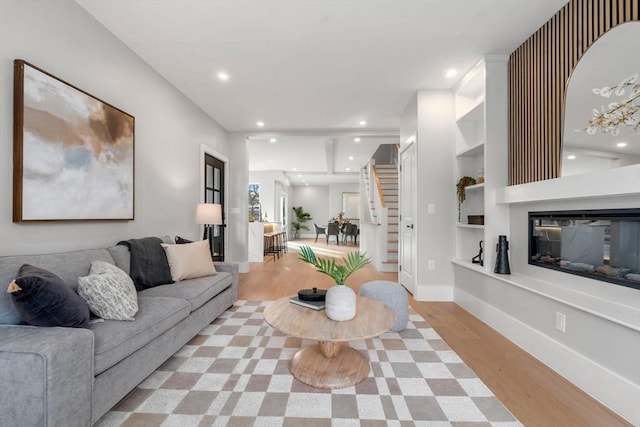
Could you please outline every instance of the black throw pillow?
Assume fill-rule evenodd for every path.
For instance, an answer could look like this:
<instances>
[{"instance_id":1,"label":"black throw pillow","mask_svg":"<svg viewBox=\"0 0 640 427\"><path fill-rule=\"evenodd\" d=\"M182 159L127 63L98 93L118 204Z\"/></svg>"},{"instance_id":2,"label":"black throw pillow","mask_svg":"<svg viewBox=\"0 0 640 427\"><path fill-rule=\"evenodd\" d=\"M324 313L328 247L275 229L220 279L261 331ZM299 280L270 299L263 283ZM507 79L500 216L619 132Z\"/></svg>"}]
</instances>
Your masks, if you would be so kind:
<instances>
[{"instance_id":1,"label":"black throw pillow","mask_svg":"<svg viewBox=\"0 0 640 427\"><path fill-rule=\"evenodd\" d=\"M25 263L19 270L15 283L20 289L11 293L16 307L23 321L31 325L47 327L61 326L68 327L87 327L90 316L89 307L83 299L64 283L62 279L51 272Z\"/></svg>"},{"instance_id":2,"label":"black throw pillow","mask_svg":"<svg viewBox=\"0 0 640 427\"><path fill-rule=\"evenodd\" d=\"M184 244L193 243L193 241L191 240L185 239L179 236L176 236L175 239L175 243L178 244Z\"/></svg>"}]
</instances>

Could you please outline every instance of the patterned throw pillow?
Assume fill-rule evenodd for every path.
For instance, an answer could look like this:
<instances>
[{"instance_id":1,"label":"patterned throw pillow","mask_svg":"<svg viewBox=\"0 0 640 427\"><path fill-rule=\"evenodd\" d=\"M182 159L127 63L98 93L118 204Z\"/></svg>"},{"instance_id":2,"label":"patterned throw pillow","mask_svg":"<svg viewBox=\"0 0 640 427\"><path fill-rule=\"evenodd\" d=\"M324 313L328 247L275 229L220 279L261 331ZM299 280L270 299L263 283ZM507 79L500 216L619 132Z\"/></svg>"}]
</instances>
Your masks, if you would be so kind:
<instances>
[{"instance_id":1,"label":"patterned throw pillow","mask_svg":"<svg viewBox=\"0 0 640 427\"><path fill-rule=\"evenodd\" d=\"M134 317L138 310L137 295L132 279L122 270L112 264L102 261L92 261L89 276L78 277L78 293L87 303L93 313L106 320L135 320Z\"/></svg>"}]
</instances>

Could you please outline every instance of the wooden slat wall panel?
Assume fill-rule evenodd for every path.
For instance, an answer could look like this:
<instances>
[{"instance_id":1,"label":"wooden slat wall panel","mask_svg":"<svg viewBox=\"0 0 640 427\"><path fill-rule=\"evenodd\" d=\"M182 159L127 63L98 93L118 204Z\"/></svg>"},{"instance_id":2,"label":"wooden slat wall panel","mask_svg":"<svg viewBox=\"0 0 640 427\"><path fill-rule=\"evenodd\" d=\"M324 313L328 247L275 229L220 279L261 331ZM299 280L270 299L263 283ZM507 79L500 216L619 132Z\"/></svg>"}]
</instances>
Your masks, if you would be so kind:
<instances>
[{"instance_id":1,"label":"wooden slat wall panel","mask_svg":"<svg viewBox=\"0 0 640 427\"><path fill-rule=\"evenodd\" d=\"M510 112L509 145L509 185L514 185L559 177L561 169L563 122L566 84L581 57L596 40L610 29L622 23L640 20L640 0L572 0L510 55L509 62L509 108Z\"/></svg>"}]
</instances>

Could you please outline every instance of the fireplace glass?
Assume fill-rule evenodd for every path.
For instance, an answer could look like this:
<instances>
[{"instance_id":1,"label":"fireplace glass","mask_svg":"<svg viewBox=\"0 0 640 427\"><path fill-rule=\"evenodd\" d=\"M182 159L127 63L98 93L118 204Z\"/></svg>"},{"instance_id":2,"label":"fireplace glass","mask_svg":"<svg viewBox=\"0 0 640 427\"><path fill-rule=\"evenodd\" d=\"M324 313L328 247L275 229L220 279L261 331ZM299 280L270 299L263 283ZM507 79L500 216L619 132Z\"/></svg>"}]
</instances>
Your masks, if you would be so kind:
<instances>
[{"instance_id":1,"label":"fireplace glass","mask_svg":"<svg viewBox=\"0 0 640 427\"><path fill-rule=\"evenodd\" d=\"M640 209L615 209L609 210L556 211L548 212L529 212L529 264L561 271L634 288L640 289Z\"/></svg>"}]
</instances>

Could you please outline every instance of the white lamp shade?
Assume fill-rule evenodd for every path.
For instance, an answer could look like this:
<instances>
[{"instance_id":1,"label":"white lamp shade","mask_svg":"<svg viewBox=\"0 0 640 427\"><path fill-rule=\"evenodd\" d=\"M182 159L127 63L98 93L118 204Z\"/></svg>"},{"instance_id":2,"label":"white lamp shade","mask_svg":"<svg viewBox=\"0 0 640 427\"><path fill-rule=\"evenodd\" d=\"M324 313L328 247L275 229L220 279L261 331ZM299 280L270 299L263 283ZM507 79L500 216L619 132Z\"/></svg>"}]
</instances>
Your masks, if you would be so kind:
<instances>
[{"instance_id":1,"label":"white lamp shade","mask_svg":"<svg viewBox=\"0 0 640 427\"><path fill-rule=\"evenodd\" d=\"M203 203L197 205L196 214L196 223L199 224L215 225L219 225L223 224L222 217L221 204Z\"/></svg>"}]
</instances>

